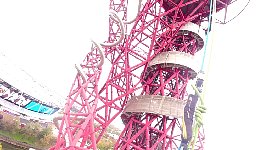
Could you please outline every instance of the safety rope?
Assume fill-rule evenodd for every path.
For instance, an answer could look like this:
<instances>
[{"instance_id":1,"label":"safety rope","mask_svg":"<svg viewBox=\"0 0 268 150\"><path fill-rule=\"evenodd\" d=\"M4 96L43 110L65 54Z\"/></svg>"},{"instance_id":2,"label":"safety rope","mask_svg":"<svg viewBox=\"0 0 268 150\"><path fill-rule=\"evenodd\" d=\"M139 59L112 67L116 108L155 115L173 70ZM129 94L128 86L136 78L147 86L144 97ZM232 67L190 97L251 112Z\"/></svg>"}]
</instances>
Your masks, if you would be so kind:
<instances>
[{"instance_id":1,"label":"safety rope","mask_svg":"<svg viewBox=\"0 0 268 150\"><path fill-rule=\"evenodd\" d=\"M211 30L211 25L212 21L211 18L212 20L213 7L212 7L215 0L210 0L210 10L208 22L208 27L207 32L208 32L212 31ZM206 35L206 36L204 48L203 59L202 57L201 71L205 70L204 69L204 64L206 56L208 41L208 33Z\"/></svg>"},{"instance_id":2,"label":"safety rope","mask_svg":"<svg viewBox=\"0 0 268 150\"><path fill-rule=\"evenodd\" d=\"M208 78L208 74L210 66L212 50L214 32L213 31L215 30L211 30L211 25L213 25L215 21L215 17L212 18L213 14L217 13L216 12L216 0L210 0L210 10L208 26L208 30L212 36L212 40L211 40L209 56L208 63L206 70L206 74L205 75L202 95L194 85L192 85L192 87L198 96L200 100L200 103L198 103L195 112L195 124L193 127L194 135L190 144L188 146L189 149L191 145L191 150L194 150L195 146L195 145L199 131L199 129L203 124L203 118L202 114L206 112L206 109L204 105L204 97L207 86ZM200 72L204 72L205 59L207 54L207 48L209 40L208 37L208 33L206 36L205 47Z\"/></svg>"},{"instance_id":3,"label":"safety rope","mask_svg":"<svg viewBox=\"0 0 268 150\"><path fill-rule=\"evenodd\" d=\"M198 103L195 112L195 124L193 127L193 137L187 149L192 148L190 149L194 150L195 145L198 134L199 129L203 124L203 118L202 114L206 112L206 108L204 106L203 94L202 96L197 89L193 84L192 87L199 98L201 103ZM210 32L212 35L213 31L211 30L211 26L213 22L212 19L212 15L215 14L216 10L216 0L210 0L210 9L208 23L208 27L207 32ZM200 72L204 72L205 59L207 54L207 50L209 38L208 33L206 35L206 36L204 48L204 52L203 54ZM183 114L182 123L182 136L185 140L187 138L187 134L186 127L184 119L184 115ZM205 83L207 83L208 73L206 73L204 80ZM182 144L179 146L178 150L181 150L182 149L184 145L181 145L184 143L180 143ZM209 64L210 62L211 56L211 52L209 58ZM204 88L203 92L205 90L206 86L204 83Z\"/></svg>"}]
</instances>

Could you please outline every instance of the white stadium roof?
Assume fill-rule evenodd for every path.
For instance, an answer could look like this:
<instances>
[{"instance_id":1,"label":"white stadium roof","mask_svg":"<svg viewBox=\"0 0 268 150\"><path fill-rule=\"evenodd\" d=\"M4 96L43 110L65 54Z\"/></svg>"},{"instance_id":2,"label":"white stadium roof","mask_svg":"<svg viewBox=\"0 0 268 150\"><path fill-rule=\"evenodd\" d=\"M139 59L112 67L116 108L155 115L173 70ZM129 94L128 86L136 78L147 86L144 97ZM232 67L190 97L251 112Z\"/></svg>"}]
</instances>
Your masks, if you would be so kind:
<instances>
[{"instance_id":1,"label":"white stadium roof","mask_svg":"<svg viewBox=\"0 0 268 150\"><path fill-rule=\"evenodd\" d=\"M26 72L13 63L11 59L7 58L4 54L0 52L0 79L1 79L8 83L12 86L29 95L44 103L49 104L47 105L57 106L61 108L64 104L65 98L56 93L56 92L41 84L35 80Z\"/></svg>"}]
</instances>

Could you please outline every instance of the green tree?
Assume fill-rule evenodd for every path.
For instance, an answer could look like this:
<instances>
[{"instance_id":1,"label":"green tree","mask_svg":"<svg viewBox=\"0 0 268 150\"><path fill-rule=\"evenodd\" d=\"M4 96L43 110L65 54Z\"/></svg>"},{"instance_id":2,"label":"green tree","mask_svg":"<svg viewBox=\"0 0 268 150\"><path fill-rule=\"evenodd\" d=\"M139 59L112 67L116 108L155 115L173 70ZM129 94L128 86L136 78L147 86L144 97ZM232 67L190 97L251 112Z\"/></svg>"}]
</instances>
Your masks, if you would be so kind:
<instances>
[{"instance_id":1,"label":"green tree","mask_svg":"<svg viewBox=\"0 0 268 150\"><path fill-rule=\"evenodd\" d=\"M112 125L110 125L107 129L106 131L99 142L98 142L97 146L99 150L112 150L116 142L116 136L119 136L121 131L119 129Z\"/></svg>"},{"instance_id":2,"label":"green tree","mask_svg":"<svg viewBox=\"0 0 268 150\"><path fill-rule=\"evenodd\" d=\"M105 138L105 137L101 139L97 145L98 149L101 150L112 150L114 145L115 145L116 140L112 138Z\"/></svg>"},{"instance_id":3,"label":"green tree","mask_svg":"<svg viewBox=\"0 0 268 150\"><path fill-rule=\"evenodd\" d=\"M50 130L45 130L50 132L45 133L41 139L40 140L40 145L45 147L49 147L50 145L54 145L56 142L56 136L55 138Z\"/></svg>"},{"instance_id":4,"label":"green tree","mask_svg":"<svg viewBox=\"0 0 268 150\"><path fill-rule=\"evenodd\" d=\"M39 132L37 137L40 142L39 141L40 146L49 148L51 145L55 145L56 141L56 137L53 135L53 131L52 126L48 126L47 128L41 128L43 129Z\"/></svg>"},{"instance_id":5,"label":"green tree","mask_svg":"<svg viewBox=\"0 0 268 150\"><path fill-rule=\"evenodd\" d=\"M12 132L13 133L17 132L18 131L20 122L18 117L14 117L14 116L8 114L2 113L3 117L4 118L0 120L0 125L1 129Z\"/></svg>"},{"instance_id":6,"label":"green tree","mask_svg":"<svg viewBox=\"0 0 268 150\"><path fill-rule=\"evenodd\" d=\"M19 117L11 115L4 113L0 113L3 114L3 119L0 119L0 130L4 130L4 135L21 142L25 142L34 146L42 147L48 149L51 145L55 145L56 139L57 138L53 136L52 127L50 126L46 128L42 128L42 127L39 122L31 122L27 123L24 127L19 127L20 122Z\"/></svg>"},{"instance_id":7,"label":"green tree","mask_svg":"<svg viewBox=\"0 0 268 150\"><path fill-rule=\"evenodd\" d=\"M29 122L25 127L21 128L20 133L21 133L28 137L35 137L37 138L39 134L42 130L42 129L41 125L37 122Z\"/></svg>"},{"instance_id":8,"label":"green tree","mask_svg":"<svg viewBox=\"0 0 268 150\"><path fill-rule=\"evenodd\" d=\"M48 135L50 135L52 132L52 127L48 126L50 127L44 128L39 132L37 137L39 138L37 139L41 139Z\"/></svg>"}]
</instances>

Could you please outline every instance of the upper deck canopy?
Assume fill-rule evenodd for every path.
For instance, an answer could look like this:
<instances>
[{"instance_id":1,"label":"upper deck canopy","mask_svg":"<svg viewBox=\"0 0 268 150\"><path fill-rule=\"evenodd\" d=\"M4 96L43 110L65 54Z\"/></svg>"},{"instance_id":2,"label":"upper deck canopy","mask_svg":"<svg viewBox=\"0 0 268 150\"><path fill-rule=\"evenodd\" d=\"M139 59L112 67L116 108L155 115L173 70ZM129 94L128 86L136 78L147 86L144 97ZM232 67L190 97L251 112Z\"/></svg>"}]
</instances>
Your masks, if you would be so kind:
<instances>
[{"instance_id":1,"label":"upper deck canopy","mask_svg":"<svg viewBox=\"0 0 268 150\"><path fill-rule=\"evenodd\" d=\"M31 76L24 71L18 67L10 60L4 55L0 53L0 94L1 100L5 100L25 109L38 113L50 115L58 111L62 104L62 101L64 101L64 98L58 95L53 91L35 81Z\"/></svg>"}]
</instances>

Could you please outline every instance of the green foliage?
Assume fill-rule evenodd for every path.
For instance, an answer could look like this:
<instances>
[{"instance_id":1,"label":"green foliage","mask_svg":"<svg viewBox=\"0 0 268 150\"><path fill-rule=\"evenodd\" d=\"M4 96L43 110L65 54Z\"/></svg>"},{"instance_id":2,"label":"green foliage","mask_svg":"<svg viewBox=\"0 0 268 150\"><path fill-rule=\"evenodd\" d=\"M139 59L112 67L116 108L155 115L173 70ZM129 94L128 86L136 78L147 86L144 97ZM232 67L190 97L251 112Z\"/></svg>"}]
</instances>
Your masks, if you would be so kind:
<instances>
[{"instance_id":1,"label":"green foliage","mask_svg":"<svg viewBox=\"0 0 268 150\"><path fill-rule=\"evenodd\" d=\"M38 138L40 139L45 138L45 136L52 134L52 128L50 127L46 128L45 128L40 132L38 134Z\"/></svg>"},{"instance_id":2,"label":"green foliage","mask_svg":"<svg viewBox=\"0 0 268 150\"><path fill-rule=\"evenodd\" d=\"M115 139L111 138L105 138L105 137L101 139L97 145L98 149L101 150L112 150L114 145L116 141Z\"/></svg>"},{"instance_id":3,"label":"green foliage","mask_svg":"<svg viewBox=\"0 0 268 150\"><path fill-rule=\"evenodd\" d=\"M40 124L35 122L31 122L27 124L24 128L26 128L28 131L27 135L28 134L29 135L37 138L38 134L41 132L42 128Z\"/></svg>"},{"instance_id":4,"label":"green foliage","mask_svg":"<svg viewBox=\"0 0 268 150\"><path fill-rule=\"evenodd\" d=\"M17 131L19 128L19 123L20 125L19 119L20 118L16 117L6 114L3 113L2 116L3 114L3 119L0 120L0 127L1 127L0 129L6 130L11 132L12 133L18 132Z\"/></svg>"},{"instance_id":5,"label":"green foliage","mask_svg":"<svg viewBox=\"0 0 268 150\"><path fill-rule=\"evenodd\" d=\"M52 127L50 126L46 128L42 128L40 124L37 122L31 122L26 125L27 126L21 127L19 126L20 122L18 117L16 117L3 113L2 113L4 116L2 120L0 120L0 134L9 137L14 140L21 142L22 142L38 147L48 148L49 147L56 142L56 138L53 135L52 131Z\"/></svg>"},{"instance_id":6,"label":"green foliage","mask_svg":"<svg viewBox=\"0 0 268 150\"><path fill-rule=\"evenodd\" d=\"M54 137L52 132L52 128L53 127L49 126L46 128L42 128L40 124L37 122L31 122L26 125L27 126L21 127L19 126L20 122L18 117L16 117L2 113L4 117L0 122L0 134L11 138L14 140L22 142L27 143L36 147L48 148L52 145L55 145L56 141L56 137ZM120 132L120 130L111 124L107 129L101 140L97 143L98 150L112 150L116 142L116 140L114 136L119 136ZM96 137L98 137L99 133L96 133ZM95 127L100 126L97 124L95 124Z\"/></svg>"},{"instance_id":7,"label":"green foliage","mask_svg":"<svg viewBox=\"0 0 268 150\"><path fill-rule=\"evenodd\" d=\"M97 146L99 150L112 150L116 142L116 140L114 136L115 134L115 136L119 136L121 131L119 129L112 125L110 125L107 129L105 133L102 137L100 141L98 142ZM98 132L97 135L98 137ZM97 126L96 124L95 126Z\"/></svg>"}]
</instances>

